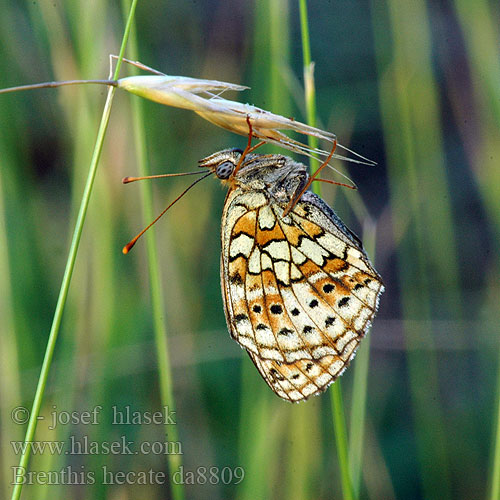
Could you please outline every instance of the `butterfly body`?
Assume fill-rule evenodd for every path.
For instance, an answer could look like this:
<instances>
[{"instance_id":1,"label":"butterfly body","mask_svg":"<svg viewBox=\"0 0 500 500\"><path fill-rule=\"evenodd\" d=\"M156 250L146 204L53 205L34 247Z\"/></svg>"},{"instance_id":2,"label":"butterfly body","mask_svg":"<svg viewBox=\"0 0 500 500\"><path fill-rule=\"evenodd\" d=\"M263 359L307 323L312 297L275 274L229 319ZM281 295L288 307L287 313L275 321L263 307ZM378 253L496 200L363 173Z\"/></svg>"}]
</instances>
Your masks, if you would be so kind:
<instances>
[{"instance_id":1,"label":"butterfly body","mask_svg":"<svg viewBox=\"0 0 500 500\"><path fill-rule=\"evenodd\" d=\"M211 169L229 187L224 206L221 228L221 284L227 323L231 335L247 352L266 382L277 395L288 401L300 401L325 390L343 371L353 357L361 339L366 333L376 312L380 295L383 291L382 280L371 264L359 240L320 197L308 190L296 200L309 179L307 167L283 155L266 155L248 154L238 168L241 150L223 150L200 161L200 166Z\"/></svg>"}]
</instances>

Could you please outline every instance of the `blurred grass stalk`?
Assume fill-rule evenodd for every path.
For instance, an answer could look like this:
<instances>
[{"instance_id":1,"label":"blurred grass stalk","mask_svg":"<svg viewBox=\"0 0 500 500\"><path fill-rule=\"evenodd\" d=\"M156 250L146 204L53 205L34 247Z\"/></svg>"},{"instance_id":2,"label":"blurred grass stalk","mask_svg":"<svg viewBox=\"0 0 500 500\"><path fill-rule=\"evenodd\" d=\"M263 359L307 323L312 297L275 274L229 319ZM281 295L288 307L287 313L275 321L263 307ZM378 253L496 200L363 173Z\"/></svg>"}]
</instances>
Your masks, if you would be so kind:
<instances>
[{"instance_id":1,"label":"blurred grass stalk","mask_svg":"<svg viewBox=\"0 0 500 500\"><path fill-rule=\"evenodd\" d=\"M461 315L459 303L458 268L450 203L450 195L445 174L444 150L442 141L438 92L432 67L430 31L425 2L421 0L387 0L386 5L372 0L372 16L378 68L380 76L380 103L386 148L394 231L402 240L397 252L403 316L403 330L405 335L417 450L420 464L423 498L440 500L452 498L446 437L447 433L440 402L436 349L422 350L422 344L434 346L433 331L420 328L417 324L431 324L433 305L439 293L439 314L459 319ZM440 285L438 289L431 288L431 283Z\"/></svg>"},{"instance_id":2,"label":"blurred grass stalk","mask_svg":"<svg viewBox=\"0 0 500 500\"><path fill-rule=\"evenodd\" d=\"M477 123L482 125L475 135L473 142L464 140L469 161L476 176L486 212L488 214L494 236L495 255L500 255L500 170L497 165L500 154L499 132L500 128L500 69L499 54L500 32L498 24L498 6L483 0L472 2L465 0L455 0L454 3L467 50L470 75L472 86L474 110L477 114ZM489 500L500 500L500 360L499 358L496 397L496 419L494 423L494 436L492 440L492 461L489 482ZM497 260L496 272L492 272L486 293L489 298L486 302L485 310L480 312L487 320L485 324L499 325L500 319L498 304L500 300L500 287L496 278L500 267ZM498 328L493 328L491 335L496 337L498 350ZM457 122L463 127L462 134L467 133L461 120ZM455 106L461 107L462 102L454 102Z\"/></svg>"},{"instance_id":3,"label":"blurred grass stalk","mask_svg":"<svg viewBox=\"0 0 500 500\"><path fill-rule=\"evenodd\" d=\"M238 487L237 499L252 500L256 498L273 498L275 494L272 489L275 477L285 472L277 468L279 448L279 443L286 434L286 426L278 421L273 407L280 411L277 405L283 402L274 400L275 396L271 394L268 388L261 385L262 381L256 378L255 369L246 356L242 364L242 390L240 415L239 456L245 471L245 480ZM289 0L255 0L254 16L252 79L251 85L253 102L266 102L265 108L275 113L289 113L290 98L283 90L283 84L281 68L289 62ZM297 463L296 472L300 474L301 469ZM278 149L274 146L268 149Z\"/></svg>"},{"instance_id":4,"label":"blurred grass stalk","mask_svg":"<svg viewBox=\"0 0 500 500\"><path fill-rule=\"evenodd\" d=\"M176 408L173 391L172 372L170 361L166 326L164 320L166 315L163 309L164 297L161 279L156 241L155 228L150 228L146 235L146 240L148 268L153 317L155 344L157 357L160 397L163 406L175 412ZM148 165L148 158L146 148L146 141L144 113L142 99L132 97L133 122L136 157L140 177L151 175ZM142 208L144 224L148 224L154 219L151 184L147 182L140 183L141 191ZM182 464L181 454L167 454L170 477L176 472ZM183 482L176 483L171 482L172 496L174 500L182 500L186 497ZM135 24L131 33L129 50L132 60L139 60ZM165 425L165 432L166 440L170 442L179 442L176 425ZM124 0L122 4L125 15L130 8L130 0ZM135 67L133 72L137 72Z\"/></svg>"},{"instance_id":5,"label":"blurred grass stalk","mask_svg":"<svg viewBox=\"0 0 500 500\"><path fill-rule=\"evenodd\" d=\"M93 187L99 161L110 115L113 98L116 89L112 86L109 90L101 121L91 162L89 167L86 184L84 189L63 277L43 362L24 441L32 442L34 437L38 418L52 361L63 313L66 303L69 288L74 269L76 257ZM132 4L122 40L119 59L116 66L114 77L118 76L130 29L137 2L134 0ZM31 447L26 447L20 455L19 466L21 471L27 471L31 451ZM22 490L23 482L17 481L12 491L12 500L19 500Z\"/></svg>"},{"instance_id":6,"label":"blurred grass stalk","mask_svg":"<svg viewBox=\"0 0 500 500\"><path fill-rule=\"evenodd\" d=\"M71 305L83 314L65 314L64 329L72 332L72 336L63 336L59 340L57 359L66 361L54 374L52 400L46 396L41 412L48 412L52 402L58 408L72 408L77 411L95 401L105 401L104 384L93 385L84 397L77 388L89 373L89 358L82 355L90 344L97 354L93 360L92 373L98 380L107 380L109 346L116 322L115 279L113 272L113 224L111 214L112 189L105 175L96 178L86 219L87 230L99 244L99 258L96 258L96 246L84 241L78 250L78 263L72 277L72 288L65 308L71 310ZM39 37L47 41L53 73L56 79L61 81L95 73L96 63L105 48L106 7L102 1L93 3L93 9L88 9L83 3L75 2L64 9L56 9L48 2L41 2L28 6L32 26L36 27ZM56 93L51 99L59 98L72 142L71 178L71 202L69 227L76 221L87 174L85 167L95 142L95 125L98 120L97 112L98 96L82 86L77 92L65 89ZM31 464L33 470L62 470L66 463L66 457L54 453L33 458ZM37 429L38 440L57 440L67 442L71 431L70 425L50 431L42 427ZM50 497L52 489L47 485L32 485L29 490L40 500ZM89 460L89 468L96 470L103 466L103 457L91 456ZM104 486L97 484L92 487L92 496L103 496ZM103 441L108 436L100 425L97 430ZM87 291L91 288L100 292L89 296ZM78 369L66 369L67 365Z\"/></svg>"},{"instance_id":7,"label":"blurred grass stalk","mask_svg":"<svg viewBox=\"0 0 500 500\"><path fill-rule=\"evenodd\" d=\"M349 469L354 498L360 498L361 485L363 466L363 458L365 442L366 420L366 406L368 390L368 380L370 353L371 335L371 329L362 342L358 350L353 366L353 377L349 437L349 462ZM366 223L363 231L362 238L364 247L371 259L375 262L375 249L376 229L374 224Z\"/></svg>"},{"instance_id":8,"label":"blurred grass stalk","mask_svg":"<svg viewBox=\"0 0 500 500\"><path fill-rule=\"evenodd\" d=\"M356 370L353 387L353 392L356 396L353 400L353 405L351 423L351 437L356 446L349 449L341 383L338 379L329 390L331 401L333 417L333 424L336 440L336 449L341 475L342 490L344 499L349 500L359 497L361 474L361 458L363 446L364 425L366 394L369 355L369 345L363 347L363 355L358 355L354 369ZM310 41L307 10L307 0L299 0L303 61L304 85L307 123L312 126L316 126L317 117L316 109L314 73L314 64L311 59ZM308 137L310 148L318 147L318 140L314 137ZM315 183L312 187L312 191L319 195L321 194L320 183ZM320 166L311 161L311 174ZM363 341L369 343L369 337Z\"/></svg>"},{"instance_id":9,"label":"blurred grass stalk","mask_svg":"<svg viewBox=\"0 0 500 500\"><path fill-rule=\"evenodd\" d=\"M5 212L4 201L4 191L3 174L9 171L9 166L16 162L7 153L7 149L0 137L0 149L3 167L0 171L0 274L2 278L0 282L0 318L2 318L2 333L0 337L0 351L2 355L2 361L0 365L0 375L2 382L2 389L0 393L0 435L9 436L11 440L21 439L18 430L14 436L11 431L12 410L22 401L21 392L21 384L19 370L17 342L14 315L11 279L11 270L8 252L6 221L4 217ZM4 437L0 452L0 462L1 470L7 470L11 464L12 452L9 446L9 440ZM5 479L2 483L2 498L8 498L11 486Z\"/></svg>"}]
</instances>

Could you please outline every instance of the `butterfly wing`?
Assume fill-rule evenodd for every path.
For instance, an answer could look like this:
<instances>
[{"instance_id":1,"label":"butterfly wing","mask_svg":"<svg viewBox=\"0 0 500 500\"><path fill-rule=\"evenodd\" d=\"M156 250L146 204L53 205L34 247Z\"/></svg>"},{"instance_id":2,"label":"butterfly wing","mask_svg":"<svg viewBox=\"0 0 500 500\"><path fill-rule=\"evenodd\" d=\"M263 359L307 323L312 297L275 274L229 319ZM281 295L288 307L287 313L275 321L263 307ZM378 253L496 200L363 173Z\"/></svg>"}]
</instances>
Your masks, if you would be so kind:
<instances>
[{"instance_id":1,"label":"butterfly wing","mask_svg":"<svg viewBox=\"0 0 500 500\"><path fill-rule=\"evenodd\" d=\"M263 192L235 188L229 192L224 207L222 231L221 280L228 327L234 339L245 348L264 379L276 394L286 400L298 402L322 391L340 375L353 357L361 339L365 335L376 312L379 298L383 290L382 280L373 268L358 239L319 197L307 191L288 216L281 217L286 204L270 204Z\"/></svg>"}]
</instances>

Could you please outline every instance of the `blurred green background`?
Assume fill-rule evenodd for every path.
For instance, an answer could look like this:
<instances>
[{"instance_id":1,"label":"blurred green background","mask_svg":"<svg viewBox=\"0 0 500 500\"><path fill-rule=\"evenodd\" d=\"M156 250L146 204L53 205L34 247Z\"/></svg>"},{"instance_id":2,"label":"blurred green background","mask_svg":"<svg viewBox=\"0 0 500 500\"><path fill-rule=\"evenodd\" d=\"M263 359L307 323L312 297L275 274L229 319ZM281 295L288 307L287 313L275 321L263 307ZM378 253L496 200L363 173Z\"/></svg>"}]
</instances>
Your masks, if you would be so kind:
<instances>
[{"instance_id":1,"label":"blurred green background","mask_svg":"<svg viewBox=\"0 0 500 500\"><path fill-rule=\"evenodd\" d=\"M317 97L318 125L336 133L341 143L378 162L376 168L337 163L358 184L358 192L326 186L322 196L363 240L387 286L373 330L342 380L347 427L353 429L351 410L363 384L354 381L361 351L370 351L366 394L361 392L361 407L367 410L360 441L362 462L353 473L355 497L373 499L495 499L499 498L496 434L499 378L500 270L500 10L498 2L483 0L340 0L309 3L309 24ZM186 499L342 499L329 392L297 406L277 399L227 332L219 286L219 225L225 191L210 178L179 202L155 228L163 294L161 319L167 333L176 408L175 425L140 424L112 425L113 407L141 413L162 409L145 239L126 257L120 248L144 226L140 185L122 186L121 177L138 174L132 104L140 98L117 92L42 409L35 439L43 441L134 441L135 451L141 443L162 443L177 431L183 469L199 474L184 490ZM0 95L0 498L9 498L18 457L10 442L24 439L25 426L16 424L11 412L18 406L31 407L106 91L105 87L74 87ZM291 0L164 2L151 0L139 2L136 15L137 56L129 45L126 55L169 74L222 80L252 86L251 90L230 97L305 121L299 2ZM120 2L61 0L20 2L3 0L0 11L0 87L54 80L107 77L109 53L117 54L125 22ZM39 475L23 488L23 498L171 499L169 486L150 483L103 484L103 467L115 472L162 471L171 475L165 453L109 454L102 451L88 454L45 453L32 455L30 471L59 471L71 467L75 485L43 485ZM144 102L143 134L148 167L154 173L193 171L198 159L222 148L245 146L245 139L218 129L189 112ZM158 213L189 184L184 178L153 182L154 213ZM82 414L101 404L98 424L66 423L49 430L51 412ZM199 467L213 468L217 478L202 484ZM238 468L245 469L244 481L237 483ZM351 448L360 433L348 436Z\"/></svg>"}]
</instances>

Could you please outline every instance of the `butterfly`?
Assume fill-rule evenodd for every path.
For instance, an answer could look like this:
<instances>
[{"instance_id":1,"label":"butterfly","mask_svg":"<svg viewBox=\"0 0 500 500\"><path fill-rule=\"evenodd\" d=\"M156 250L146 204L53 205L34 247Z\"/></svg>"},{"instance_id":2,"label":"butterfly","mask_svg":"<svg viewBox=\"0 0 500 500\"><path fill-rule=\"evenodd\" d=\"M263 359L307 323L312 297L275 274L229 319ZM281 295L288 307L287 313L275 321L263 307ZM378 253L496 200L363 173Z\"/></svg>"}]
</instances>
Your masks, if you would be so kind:
<instances>
[{"instance_id":1,"label":"butterfly","mask_svg":"<svg viewBox=\"0 0 500 500\"><path fill-rule=\"evenodd\" d=\"M311 180L305 165L278 154L247 154L238 149L226 149L200 160L199 165L218 177L228 188L223 210L221 226L221 285L227 326L231 335L247 353L270 388L282 399L292 402L304 400L323 391L340 376L353 358L361 340L366 334L376 313L380 296L384 290L382 279L372 265L359 239L318 195L306 190Z\"/></svg>"}]
</instances>

